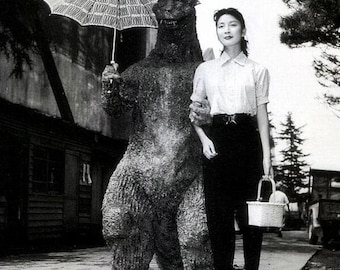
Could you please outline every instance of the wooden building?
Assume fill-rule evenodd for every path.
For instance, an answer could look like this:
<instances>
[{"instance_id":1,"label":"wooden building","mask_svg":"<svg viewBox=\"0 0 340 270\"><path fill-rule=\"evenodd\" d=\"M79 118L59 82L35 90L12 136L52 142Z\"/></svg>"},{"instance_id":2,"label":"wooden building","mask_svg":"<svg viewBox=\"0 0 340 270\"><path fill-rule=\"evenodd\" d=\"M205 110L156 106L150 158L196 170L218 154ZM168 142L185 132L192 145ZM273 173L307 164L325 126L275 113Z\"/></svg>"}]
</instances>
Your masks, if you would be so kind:
<instances>
[{"instance_id":1,"label":"wooden building","mask_svg":"<svg viewBox=\"0 0 340 270\"><path fill-rule=\"evenodd\" d=\"M118 120L111 119L101 108L101 72L110 60L112 30L92 27L81 27L69 19L51 16L42 24L46 34L52 41L49 48L65 93L67 102L74 121L63 117L58 99L51 86L51 80L46 71L46 64L40 54L32 54L32 69L26 68L21 79L10 76L13 65L0 51L0 252L40 243L92 244L102 241L101 232L101 203L109 178L124 152L127 143L129 127L129 114ZM155 40L155 31L143 29L134 29L121 32L117 46L117 61L123 69L142 58L149 52Z\"/></svg>"}]
</instances>

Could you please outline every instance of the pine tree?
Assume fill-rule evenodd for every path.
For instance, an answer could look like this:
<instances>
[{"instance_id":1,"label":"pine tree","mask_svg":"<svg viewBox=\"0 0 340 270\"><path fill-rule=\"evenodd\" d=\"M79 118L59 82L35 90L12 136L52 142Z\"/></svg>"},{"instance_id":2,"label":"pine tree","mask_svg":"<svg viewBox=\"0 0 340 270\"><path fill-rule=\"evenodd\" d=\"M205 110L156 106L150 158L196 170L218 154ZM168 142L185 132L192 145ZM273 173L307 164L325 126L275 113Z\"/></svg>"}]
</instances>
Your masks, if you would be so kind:
<instances>
[{"instance_id":1,"label":"pine tree","mask_svg":"<svg viewBox=\"0 0 340 270\"><path fill-rule=\"evenodd\" d=\"M277 133L280 135L276 139L282 140L286 143L287 147L280 151L282 159L275 171L276 181L281 182L285 188L285 192L291 201L297 201L299 197L299 192L302 188L306 187L305 181L308 173L307 168L307 164L304 159L308 155L303 153L301 147L304 141L301 137L302 133L302 127L296 127L296 126L292 118L292 113L288 112L285 123L281 122L282 128L281 132Z\"/></svg>"},{"instance_id":2,"label":"pine tree","mask_svg":"<svg viewBox=\"0 0 340 270\"><path fill-rule=\"evenodd\" d=\"M281 41L291 46L302 44L306 42L311 42L313 46L321 43L335 46L339 46L339 31L340 17L338 1L336 0L283 0L293 11L293 13L282 18L280 22L280 26L284 30L281 35Z\"/></svg>"},{"instance_id":3,"label":"pine tree","mask_svg":"<svg viewBox=\"0 0 340 270\"><path fill-rule=\"evenodd\" d=\"M313 46L321 44L326 45L326 49L322 52L320 57L318 57L312 62L315 69L315 74L321 84L325 86L340 86L340 56L337 51L340 45L340 36L339 32L340 22L340 9L339 0L283 0L293 11L293 13L282 18L280 22L280 27L284 30L281 34L281 42L286 44L291 47L307 44ZM340 104L340 100L339 93L335 94L324 94L325 101L331 106Z\"/></svg>"}]
</instances>

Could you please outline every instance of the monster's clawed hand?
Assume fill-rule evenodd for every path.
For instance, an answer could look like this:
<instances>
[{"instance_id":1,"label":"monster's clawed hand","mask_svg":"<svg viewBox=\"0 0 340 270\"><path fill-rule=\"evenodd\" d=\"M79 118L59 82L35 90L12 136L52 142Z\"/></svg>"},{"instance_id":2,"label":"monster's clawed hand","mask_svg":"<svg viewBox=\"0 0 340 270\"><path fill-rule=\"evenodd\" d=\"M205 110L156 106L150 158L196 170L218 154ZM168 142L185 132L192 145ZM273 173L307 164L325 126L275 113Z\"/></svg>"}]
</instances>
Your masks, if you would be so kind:
<instances>
[{"instance_id":1,"label":"monster's clawed hand","mask_svg":"<svg viewBox=\"0 0 340 270\"><path fill-rule=\"evenodd\" d=\"M209 101L205 99L201 101L194 101L189 105L190 111L189 118L192 123L199 126L211 124L212 120L212 118L210 114L210 106Z\"/></svg>"}]
</instances>

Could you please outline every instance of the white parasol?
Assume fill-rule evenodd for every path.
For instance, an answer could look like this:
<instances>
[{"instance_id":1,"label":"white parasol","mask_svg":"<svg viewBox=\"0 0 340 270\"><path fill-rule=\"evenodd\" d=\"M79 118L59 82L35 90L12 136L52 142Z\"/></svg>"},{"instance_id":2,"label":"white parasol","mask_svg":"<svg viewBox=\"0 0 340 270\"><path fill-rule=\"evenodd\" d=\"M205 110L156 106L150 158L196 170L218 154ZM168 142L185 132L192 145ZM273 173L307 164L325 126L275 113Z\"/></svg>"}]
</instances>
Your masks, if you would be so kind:
<instances>
[{"instance_id":1,"label":"white parasol","mask_svg":"<svg viewBox=\"0 0 340 270\"><path fill-rule=\"evenodd\" d=\"M51 13L68 17L76 21L83 26L93 25L109 27L114 29L113 42L112 59L111 63L114 64L116 35L116 31L136 27L146 27L157 28L158 24L152 9L153 6L158 0L44 0L50 7Z\"/></svg>"}]
</instances>

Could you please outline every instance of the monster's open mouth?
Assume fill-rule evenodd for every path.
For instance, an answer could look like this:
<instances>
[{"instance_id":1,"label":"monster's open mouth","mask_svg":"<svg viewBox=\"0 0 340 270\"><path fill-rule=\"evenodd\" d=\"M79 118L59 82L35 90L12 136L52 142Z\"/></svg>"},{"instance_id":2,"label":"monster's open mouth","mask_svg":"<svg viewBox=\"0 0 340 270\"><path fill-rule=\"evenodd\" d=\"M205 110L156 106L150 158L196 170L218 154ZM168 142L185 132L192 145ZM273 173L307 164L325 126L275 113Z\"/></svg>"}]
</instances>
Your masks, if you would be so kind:
<instances>
[{"instance_id":1,"label":"monster's open mouth","mask_svg":"<svg viewBox=\"0 0 340 270\"><path fill-rule=\"evenodd\" d=\"M169 28L175 28L179 25L178 24L177 20L163 19L161 21L160 19L160 24L165 26Z\"/></svg>"}]
</instances>

